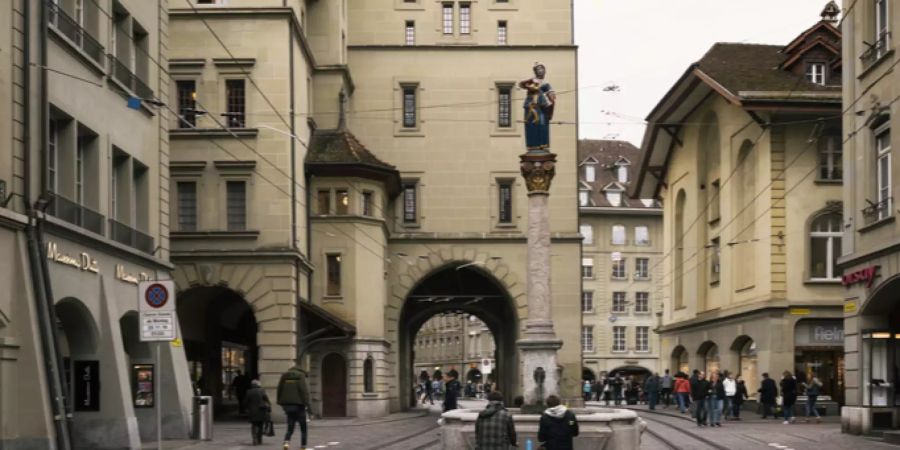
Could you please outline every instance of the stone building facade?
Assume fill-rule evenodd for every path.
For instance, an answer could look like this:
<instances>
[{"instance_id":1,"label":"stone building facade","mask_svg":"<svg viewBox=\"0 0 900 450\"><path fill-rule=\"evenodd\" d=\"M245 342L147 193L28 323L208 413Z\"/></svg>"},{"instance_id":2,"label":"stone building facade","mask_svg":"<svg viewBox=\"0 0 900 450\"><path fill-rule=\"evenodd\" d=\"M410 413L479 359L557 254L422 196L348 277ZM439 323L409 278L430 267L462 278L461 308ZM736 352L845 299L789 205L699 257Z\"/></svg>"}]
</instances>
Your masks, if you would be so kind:
<instances>
[{"instance_id":1,"label":"stone building facade","mask_svg":"<svg viewBox=\"0 0 900 450\"><path fill-rule=\"evenodd\" d=\"M657 201L627 198L626 192L633 182L641 150L625 141L580 140L578 149L580 234L584 236L582 255L582 311L583 317L581 343L584 360L584 379L592 380L602 374L645 375L652 372L661 372L669 366L660 363L659 335L655 331L662 308L662 238L662 207Z\"/></svg>"},{"instance_id":2,"label":"stone building facade","mask_svg":"<svg viewBox=\"0 0 900 450\"><path fill-rule=\"evenodd\" d=\"M640 198L660 198L663 204L664 268L663 283L666 287L660 332L662 364L675 369L729 370L743 376L751 393L756 393L763 372L777 379L787 369L802 381L816 374L825 385L823 394L843 402L844 358L841 336L842 292L836 261L841 252L842 219L841 196L841 104L841 34L834 26L834 12L825 11L822 19L785 46L717 43L697 62L692 64L648 116L649 126L643 140L640 168L632 191Z\"/></svg>"},{"instance_id":3,"label":"stone building facade","mask_svg":"<svg viewBox=\"0 0 900 450\"><path fill-rule=\"evenodd\" d=\"M470 381L476 384L493 381L492 372L496 348L493 338L487 325L476 317L463 314L446 314L430 318L422 327L416 338L414 349L414 373L417 378L423 371L432 376L438 370L443 374L456 370L463 385Z\"/></svg>"}]
</instances>

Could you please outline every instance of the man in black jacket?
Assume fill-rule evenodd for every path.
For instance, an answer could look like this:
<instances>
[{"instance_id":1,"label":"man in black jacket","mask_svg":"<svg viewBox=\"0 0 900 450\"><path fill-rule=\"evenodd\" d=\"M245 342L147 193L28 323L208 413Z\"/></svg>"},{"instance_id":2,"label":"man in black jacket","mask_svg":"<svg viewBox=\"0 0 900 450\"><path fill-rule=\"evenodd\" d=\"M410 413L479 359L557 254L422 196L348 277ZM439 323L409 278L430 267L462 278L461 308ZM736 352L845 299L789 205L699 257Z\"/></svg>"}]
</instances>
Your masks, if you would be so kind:
<instances>
[{"instance_id":1,"label":"man in black jacket","mask_svg":"<svg viewBox=\"0 0 900 450\"><path fill-rule=\"evenodd\" d=\"M773 418L777 418L773 411L776 401L777 393L777 387L775 381L770 378L767 372L762 374L763 380L760 388L758 391L760 394L760 402L763 408L762 417L764 419L771 415Z\"/></svg>"},{"instance_id":2,"label":"man in black jacket","mask_svg":"<svg viewBox=\"0 0 900 450\"><path fill-rule=\"evenodd\" d=\"M698 427L706 426L707 422L707 402L706 400L710 393L711 385L705 376L705 372L700 371L696 381L691 387L691 391L692 399L696 405L695 416Z\"/></svg>"},{"instance_id":3,"label":"man in black jacket","mask_svg":"<svg viewBox=\"0 0 900 450\"><path fill-rule=\"evenodd\" d=\"M538 437L538 441L543 445L546 450L574 450L574 437L579 436L579 428L577 419L574 413L561 404L559 397L552 395L547 398L546 403L548 407L541 416L539 424Z\"/></svg>"}]
</instances>

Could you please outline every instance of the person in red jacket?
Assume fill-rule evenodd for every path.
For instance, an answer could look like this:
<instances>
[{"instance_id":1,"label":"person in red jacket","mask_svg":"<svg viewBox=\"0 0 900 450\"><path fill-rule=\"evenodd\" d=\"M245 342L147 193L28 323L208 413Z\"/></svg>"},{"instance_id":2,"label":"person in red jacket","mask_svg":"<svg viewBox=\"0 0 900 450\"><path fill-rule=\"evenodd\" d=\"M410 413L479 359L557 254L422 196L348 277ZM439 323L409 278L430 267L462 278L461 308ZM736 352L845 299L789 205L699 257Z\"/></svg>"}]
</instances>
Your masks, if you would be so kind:
<instances>
[{"instance_id":1,"label":"person in red jacket","mask_svg":"<svg viewBox=\"0 0 900 450\"><path fill-rule=\"evenodd\" d=\"M691 392L690 383L683 373L679 372L675 377L674 390L678 406L681 413L683 414L687 413L687 407Z\"/></svg>"}]
</instances>

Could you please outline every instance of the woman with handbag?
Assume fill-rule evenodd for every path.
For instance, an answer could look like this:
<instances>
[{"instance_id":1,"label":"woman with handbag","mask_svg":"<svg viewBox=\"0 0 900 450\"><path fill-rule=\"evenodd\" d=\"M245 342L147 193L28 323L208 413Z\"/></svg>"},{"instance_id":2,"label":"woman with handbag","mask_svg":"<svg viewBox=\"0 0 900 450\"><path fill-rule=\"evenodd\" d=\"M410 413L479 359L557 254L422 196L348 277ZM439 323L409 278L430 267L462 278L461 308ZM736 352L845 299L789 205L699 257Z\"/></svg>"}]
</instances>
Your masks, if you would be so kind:
<instances>
[{"instance_id":1,"label":"woman with handbag","mask_svg":"<svg viewBox=\"0 0 900 450\"><path fill-rule=\"evenodd\" d=\"M253 445L261 445L264 427L270 420L271 403L265 391L258 380L255 379L251 381L251 387L247 392L245 396L245 405L247 410L248 418L251 424L251 432L253 440Z\"/></svg>"}]
</instances>

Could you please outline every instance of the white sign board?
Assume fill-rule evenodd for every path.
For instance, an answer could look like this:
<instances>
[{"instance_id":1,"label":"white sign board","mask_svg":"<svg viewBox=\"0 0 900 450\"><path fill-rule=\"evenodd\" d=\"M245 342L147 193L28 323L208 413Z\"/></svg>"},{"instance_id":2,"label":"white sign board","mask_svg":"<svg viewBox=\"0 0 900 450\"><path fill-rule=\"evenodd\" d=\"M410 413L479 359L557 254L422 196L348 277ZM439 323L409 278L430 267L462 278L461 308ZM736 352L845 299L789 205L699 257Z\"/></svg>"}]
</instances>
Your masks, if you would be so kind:
<instances>
[{"instance_id":1,"label":"white sign board","mask_svg":"<svg viewBox=\"0 0 900 450\"><path fill-rule=\"evenodd\" d=\"M483 375L488 375L492 373L492 360L490 359L482 359L481 365L482 365L481 371Z\"/></svg>"},{"instance_id":2,"label":"white sign board","mask_svg":"<svg viewBox=\"0 0 900 450\"><path fill-rule=\"evenodd\" d=\"M174 282L166 279L166 281L143 281L138 284L138 301L140 336L141 342L156 341L174 341L177 337L177 317L175 309Z\"/></svg>"}]
</instances>

